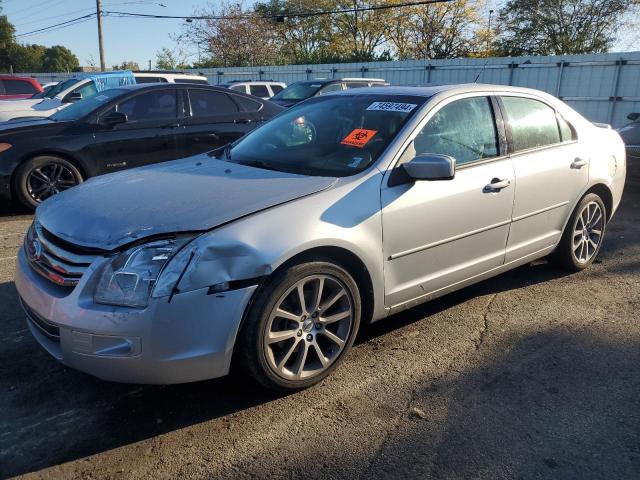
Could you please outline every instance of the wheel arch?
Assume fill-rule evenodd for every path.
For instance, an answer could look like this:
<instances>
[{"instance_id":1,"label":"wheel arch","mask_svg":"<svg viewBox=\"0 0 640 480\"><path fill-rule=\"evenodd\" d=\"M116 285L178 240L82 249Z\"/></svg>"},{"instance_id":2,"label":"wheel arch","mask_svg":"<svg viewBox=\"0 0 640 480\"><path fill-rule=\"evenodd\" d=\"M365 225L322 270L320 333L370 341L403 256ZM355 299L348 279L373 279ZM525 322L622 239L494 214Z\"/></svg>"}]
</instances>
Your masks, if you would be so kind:
<instances>
[{"instance_id":1,"label":"wheel arch","mask_svg":"<svg viewBox=\"0 0 640 480\"><path fill-rule=\"evenodd\" d=\"M592 193L597 194L602 200L605 205L607 222L610 220L613 214L613 195L609 187L602 183L598 183L593 185L583 194L582 198L586 195Z\"/></svg>"}]
</instances>

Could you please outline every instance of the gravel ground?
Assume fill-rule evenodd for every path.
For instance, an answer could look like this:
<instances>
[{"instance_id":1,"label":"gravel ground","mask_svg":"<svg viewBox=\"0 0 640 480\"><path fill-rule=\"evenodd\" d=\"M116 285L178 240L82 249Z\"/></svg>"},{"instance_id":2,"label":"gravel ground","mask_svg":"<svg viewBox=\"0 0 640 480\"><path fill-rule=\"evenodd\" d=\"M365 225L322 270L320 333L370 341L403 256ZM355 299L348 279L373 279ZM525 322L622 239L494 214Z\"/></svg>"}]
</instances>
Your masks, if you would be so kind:
<instances>
[{"instance_id":1,"label":"gravel ground","mask_svg":"<svg viewBox=\"0 0 640 480\"><path fill-rule=\"evenodd\" d=\"M188 385L160 387L113 384L67 369L48 356L30 336L20 311L12 281L16 250L31 218L8 206L0 219L0 418L0 475L51 478L336 478L623 479L640 478L640 175L631 173L622 206L609 228L599 262L583 273L569 275L542 260L365 328L347 361L320 386L288 396L272 395L248 384L240 375Z\"/></svg>"}]
</instances>

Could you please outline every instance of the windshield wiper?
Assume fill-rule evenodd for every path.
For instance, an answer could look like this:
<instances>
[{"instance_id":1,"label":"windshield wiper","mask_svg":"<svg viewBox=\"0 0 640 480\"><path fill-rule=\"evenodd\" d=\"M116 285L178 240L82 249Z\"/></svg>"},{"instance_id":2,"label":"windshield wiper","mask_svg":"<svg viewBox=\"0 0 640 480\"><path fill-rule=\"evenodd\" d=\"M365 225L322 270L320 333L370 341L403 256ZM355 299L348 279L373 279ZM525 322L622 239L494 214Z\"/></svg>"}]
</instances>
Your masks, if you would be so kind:
<instances>
[{"instance_id":1,"label":"windshield wiper","mask_svg":"<svg viewBox=\"0 0 640 480\"><path fill-rule=\"evenodd\" d=\"M238 162L236 163L243 165L262 169L276 171L281 171L281 170L260 160L245 160L247 161Z\"/></svg>"}]
</instances>

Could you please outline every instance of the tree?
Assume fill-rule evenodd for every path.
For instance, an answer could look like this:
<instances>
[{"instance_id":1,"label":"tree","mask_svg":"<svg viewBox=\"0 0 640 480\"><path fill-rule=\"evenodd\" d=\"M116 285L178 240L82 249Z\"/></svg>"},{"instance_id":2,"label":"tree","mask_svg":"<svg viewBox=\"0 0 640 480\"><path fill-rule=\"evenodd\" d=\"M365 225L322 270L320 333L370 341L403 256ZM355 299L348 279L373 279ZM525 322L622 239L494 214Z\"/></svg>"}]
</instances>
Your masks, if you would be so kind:
<instances>
[{"instance_id":1,"label":"tree","mask_svg":"<svg viewBox=\"0 0 640 480\"><path fill-rule=\"evenodd\" d=\"M43 72L67 72L77 70L80 66L78 58L70 50L63 46L56 45L48 48L45 50L41 68Z\"/></svg>"},{"instance_id":2,"label":"tree","mask_svg":"<svg viewBox=\"0 0 640 480\"><path fill-rule=\"evenodd\" d=\"M139 64L137 62L131 61L125 61L118 65L113 65L113 70L129 70L136 71L140 70Z\"/></svg>"},{"instance_id":3,"label":"tree","mask_svg":"<svg viewBox=\"0 0 640 480\"><path fill-rule=\"evenodd\" d=\"M217 9L213 6L195 11L194 16L226 17L222 19L194 19L189 23L185 23L182 32L176 40L196 46L199 51L199 64L203 53L209 62L221 66L247 66L279 63L279 44L277 35L269 21L261 17L253 11L244 10L241 3L222 3Z\"/></svg>"},{"instance_id":4,"label":"tree","mask_svg":"<svg viewBox=\"0 0 640 480\"><path fill-rule=\"evenodd\" d=\"M331 16L327 15L299 17L293 16L281 16L282 13L293 13L327 11L337 8L335 0L271 0L266 3L259 3L254 6L256 14L265 17L271 17L270 22L279 39L282 57L289 63L321 63L335 60L335 56L331 53L332 31L332 23Z\"/></svg>"},{"instance_id":5,"label":"tree","mask_svg":"<svg viewBox=\"0 0 640 480\"><path fill-rule=\"evenodd\" d=\"M10 63L9 53L10 49L15 43L15 37L14 39L15 30L12 24L8 21L7 16L0 16L0 69L6 71L9 69Z\"/></svg>"},{"instance_id":6,"label":"tree","mask_svg":"<svg viewBox=\"0 0 640 480\"><path fill-rule=\"evenodd\" d=\"M163 70L172 70L189 68L189 67L180 51L171 50L171 49L165 47L156 53L156 68Z\"/></svg>"},{"instance_id":7,"label":"tree","mask_svg":"<svg viewBox=\"0 0 640 480\"><path fill-rule=\"evenodd\" d=\"M11 66L15 72L39 72L42 68L44 56L47 49L44 46L35 44L28 44L22 45L15 43L8 48L8 50Z\"/></svg>"},{"instance_id":8,"label":"tree","mask_svg":"<svg viewBox=\"0 0 640 480\"><path fill-rule=\"evenodd\" d=\"M471 55L479 46L478 28L482 19L480 13L484 2L465 0L454 0L450 2L394 9L391 19L387 23L387 34L398 58L403 59L411 58L430 59L453 58Z\"/></svg>"},{"instance_id":9,"label":"tree","mask_svg":"<svg viewBox=\"0 0 640 480\"><path fill-rule=\"evenodd\" d=\"M334 52L340 55L347 61L372 61L377 59L377 54L381 46L386 42L387 25L393 8L383 10L375 10L340 13L333 15L334 29L331 47ZM338 0L337 8L341 10L353 9L355 7L373 7L387 4L387 0Z\"/></svg>"},{"instance_id":10,"label":"tree","mask_svg":"<svg viewBox=\"0 0 640 480\"><path fill-rule=\"evenodd\" d=\"M639 0L508 0L499 13L497 28L499 35L497 46L499 52L505 55L550 55L596 53L608 51L615 40L616 34L626 15L637 9Z\"/></svg>"}]
</instances>

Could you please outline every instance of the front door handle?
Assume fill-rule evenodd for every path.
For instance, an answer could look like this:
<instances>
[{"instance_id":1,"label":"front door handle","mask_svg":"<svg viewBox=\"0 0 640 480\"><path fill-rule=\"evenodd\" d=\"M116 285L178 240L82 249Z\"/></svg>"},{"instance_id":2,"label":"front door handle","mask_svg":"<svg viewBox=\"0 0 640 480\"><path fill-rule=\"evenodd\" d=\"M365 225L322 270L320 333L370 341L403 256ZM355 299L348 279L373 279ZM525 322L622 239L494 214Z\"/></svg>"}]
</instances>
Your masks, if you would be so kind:
<instances>
[{"instance_id":1,"label":"front door handle","mask_svg":"<svg viewBox=\"0 0 640 480\"><path fill-rule=\"evenodd\" d=\"M574 169L580 169L588 163L587 160L579 157L578 158L577 156L571 164L571 168Z\"/></svg>"},{"instance_id":2,"label":"front door handle","mask_svg":"<svg viewBox=\"0 0 640 480\"><path fill-rule=\"evenodd\" d=\"M486 193L496 193L501 191L501 190L510 186L511 182L509 179L505 179L493 178L491 182L484 187L483 192Z\"/></svg>"},{"instance_id":3,"label":"front door handle","mask_svg":"<svg viewBox=\"0 0 640 480\"><path fill-rule=\"evenodd\" d=\"M251 119L237 119L233 121L235 122L233 123L240 124L247 124L251 123Z\"/></svg>"}]
</instances>

